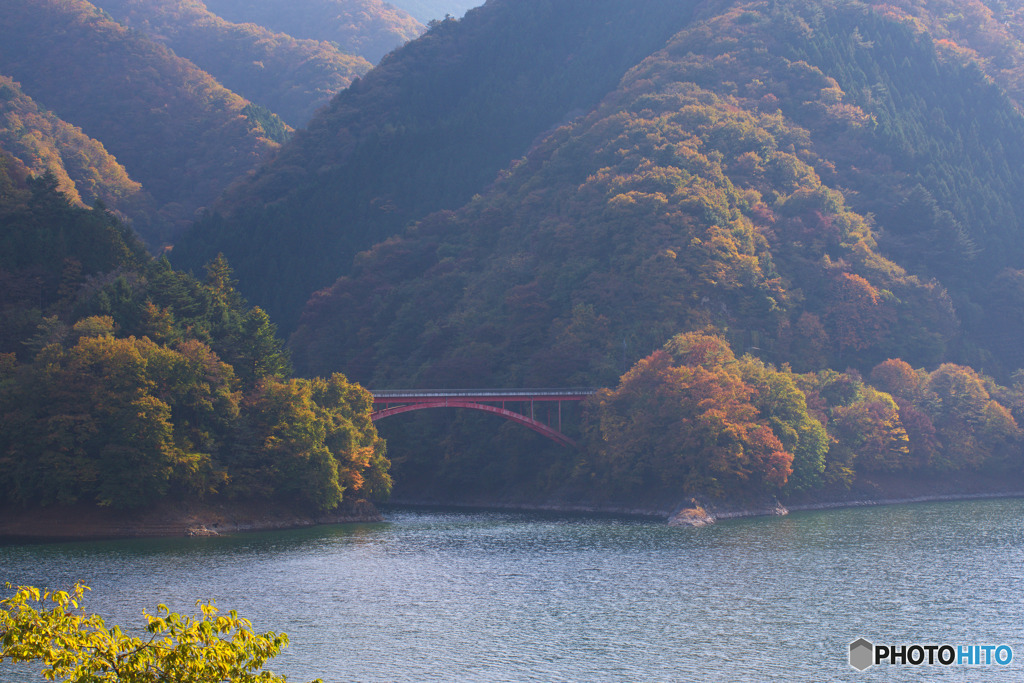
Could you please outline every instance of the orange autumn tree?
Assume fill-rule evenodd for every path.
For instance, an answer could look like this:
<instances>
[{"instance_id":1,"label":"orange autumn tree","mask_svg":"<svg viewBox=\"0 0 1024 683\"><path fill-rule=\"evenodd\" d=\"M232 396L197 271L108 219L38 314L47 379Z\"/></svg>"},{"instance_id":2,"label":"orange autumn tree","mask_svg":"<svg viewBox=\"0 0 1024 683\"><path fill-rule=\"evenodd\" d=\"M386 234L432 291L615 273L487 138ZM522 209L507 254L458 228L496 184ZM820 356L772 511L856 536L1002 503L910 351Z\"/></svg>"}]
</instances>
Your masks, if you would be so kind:
<instances>
[{"instance_id":1,"label":"orange autumn tree","mask_svg":"<svg viewBox=\"0 0 1024 683\"><path fill-rule=\"evenodd\" d=\"M832 331L832 336L841 357L845 351L861 351L873 345L877 340L885 335L892 321L893 312L884 305L883 295L864 278L857 274L846 272L838 272L832 279L829 288L827 310L827 319Z\"/></svg>"},{"instance_id":2,"label":"orange autumn tree","mask_svg":"<svg viewBox=\"0 0 1024 683\"><path fill-rule=\"evenodd\" d=\"M1004 463L1020 463L1020 446L1024 436L1010 412L990 396L983 377L969 367L947 363L930 373L923 384L921 404L933 420L943 448L934 465L941 470L951 470L980 467L985 464Z\"/></svg>"},{"instance_id":3,"label":"orange autumn tree","mask_svg":"<svg viewBox=\"0 0 1024 683\"><path fill-rule=\"evenodd\" d=\"M739 495L778 491L792 472L793 458L754 405L755 390L743 380L738 362L723 339L701 334L683 334L672 339L665 347L640 361L622 377L617 388L601 390L591 401L587 432L590 453L595 454L595 468L603 476L609 490L621 494L662 491L681 491L714 495Z\"/></svg>"}]
</instances>

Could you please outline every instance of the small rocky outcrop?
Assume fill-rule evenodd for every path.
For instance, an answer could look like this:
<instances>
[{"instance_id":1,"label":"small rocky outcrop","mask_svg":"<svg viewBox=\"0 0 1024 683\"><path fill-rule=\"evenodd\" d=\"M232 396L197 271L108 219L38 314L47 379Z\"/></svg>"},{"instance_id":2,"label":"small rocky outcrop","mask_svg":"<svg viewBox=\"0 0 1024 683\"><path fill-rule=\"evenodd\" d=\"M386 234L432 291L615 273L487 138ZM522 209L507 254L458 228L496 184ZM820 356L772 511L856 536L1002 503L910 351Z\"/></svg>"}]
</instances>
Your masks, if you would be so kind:
<instances>
[{"instance_id":1,"label":"small rocky outcrop","mask_svg":"<svg viewBox=\"0 0 1024 683\"><path fill-rule=\"evenodd\" d=\"M788 509L776 500L737 502L724 501L713 503L692 498L679 507L668 519L668 526L700 527L715 523L718 520L736 518L760 516L778 516L788 514Z\"/></svg>"},{"instance_id":2,"label":"small rocky outcrop","mask_svg":"<svg viewBox=\"0 0 1024 683\"><path fill-rule=\"evenodd\" d=\"M668 520L668 526L700 527L713 524L717 519L698 504L693 507L684 508L674 513Z\"/></svg>"}]
</instances>

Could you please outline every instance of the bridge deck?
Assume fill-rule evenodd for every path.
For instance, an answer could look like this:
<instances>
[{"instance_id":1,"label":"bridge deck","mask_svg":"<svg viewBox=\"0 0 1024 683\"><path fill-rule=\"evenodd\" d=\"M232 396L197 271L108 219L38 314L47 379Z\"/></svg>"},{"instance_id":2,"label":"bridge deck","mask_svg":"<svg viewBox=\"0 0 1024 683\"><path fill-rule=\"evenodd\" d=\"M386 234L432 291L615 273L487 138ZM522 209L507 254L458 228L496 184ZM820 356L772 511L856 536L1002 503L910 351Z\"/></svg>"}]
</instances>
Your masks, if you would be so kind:
<instances>
[{"instance_id":1,"label":"bridge deck","mask_svg":"<svg viewBox=\"0 0 1024 683\"><path fill-rule=\"evenodd\" d=\"M596 392L594 388L572 388L570 389L518 389L514 390L498 389L466 390L370 390L375 403L428 401L447 398L485 402L516 401L562 401L583 400Z\"/></svg>"},{"instance_id":2,"label":"bridge deck","mask_svg":"<svg viewBox=\"0 0 1024 683\"><path fill-rule=\"evenodd\" d=\"M573 440L561 432L563 401L581 401L594 394L597 390L589 388L573 388L569 389L556 389L424 390L370 390L376 409L370 417L375 422L385 418L411 411L432 408L465 408L496 414L525 426L565 446L577 447ZM548 425L536 419L534 403L545 402L557 402L557 426L551 426L551 406L547 407ZM525 412L521 413L506 409L506 403L518 404ZM529 404L529 416L525 410L525 404Z\"/></svg>"}]
</instances>

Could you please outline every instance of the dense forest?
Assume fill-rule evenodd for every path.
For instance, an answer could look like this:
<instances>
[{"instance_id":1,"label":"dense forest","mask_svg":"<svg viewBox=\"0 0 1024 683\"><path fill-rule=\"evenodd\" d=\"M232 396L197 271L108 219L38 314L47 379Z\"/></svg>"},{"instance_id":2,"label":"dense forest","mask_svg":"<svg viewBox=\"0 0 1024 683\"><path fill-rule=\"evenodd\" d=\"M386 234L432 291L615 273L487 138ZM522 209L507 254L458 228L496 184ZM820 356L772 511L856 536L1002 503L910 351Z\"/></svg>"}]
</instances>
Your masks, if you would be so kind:
<instances>
[{"instance_id":1,"label":"dense forest","mask_svg":"<svg viewBox=\"0 0 1024 683\"><path fill-rule=\"evenodd\" d=\"M302 0L301 5L292 0L262 0L258 3L247 0L205 0L209 10L230 21L241 23L254 23L298 38L328 41L335 44L344 52L359 55L375 64L387 53L419 35L423 28L422 24L394 5L380 0Z\"/></svg>"},{"instance_id":2,"label":"dense forest","mask_svg":"<svg viewBox=\"0 0 1024 683\"><path fill-rule=\"evenodd\" d=\"M237 24L229 22L211 12L198 0L97 0L96 5L108 12L121 24L138 30L171 48L176 54L193 62L228 88L255 103L272 111L293 127L304 125L316 110L328 102L333 96L372 67L364 57L343 53L327 41L301 40L251 23Z\"/></svg>"},{"instance_id":3,"label":"dense forest","mask_svg":"<svg viewBox=\"0 0 1024 683\"><path fill-rule=\"evenodd\" d=\"M496 2L468 12L464 19L440 21L424 36L392 54L356 84L344 91L247 183L228 194L176 244L173 260L184 268L196 268L216 253L224 253L234 266L242 289L286 330L293 329L302 306L313 292L328 285L349 268L355 254L400 231L408 222L440 209L456 209L484 189L506 165L527 151L539 136L593 108L633 64L660 46L692 13L697 1L650 0L640 3L593 0L531 3Z\"/></svg>"},{"instance_id":4,"label":"dense forest","mask_svg":"<svg viewBox=\"0 0 1024 683\"><path fill-rule=\"evenodd\" d=\"M107 210L75 207L60 191L52 174L32 178L6 155L0 155L0 481L3 489L0 505L31 506L84 503L128 509L151 505L163 499L280 500L313 510L333 510L345 496L386 496L390 486L384 447L370 420L371 395L339 374L312 380L290 378L288 355L264 311L248 307L235 289L228 264L221 258L209 263L204 281L172 269L165 259L152 260L128 228Z\"/></svg>"},{"instance_id":5,"label":"dense forest","mask_svg":"<svg viewBox=\"0 0 1024 683\"><path fill-rule=\"evenodd\" d=\"M851 486L858 476L895 473L903 477L943 475L953 478L966 471L1017 477L1021 473L1024 435L1013 414L1024 418L1024 383L1006 389L964 366L946 363L929 372L892 358L874 367L867 379L854 370L795 373L788 367L778 370L749 354L737 359L722 337L693 333L676 336L661 349L634 365L615 388L600 391L585 421L588 457L577 466L598 478L606 495L628 498L681 490L698 491L710 496L749 497L758 493L790 495L823 489L842 489Z\"/></svg>"},{"instance_id":6,"label":"dense forest","mask_svg":"<svg viewBox=\"0 0 1024 683\"><path fill-rule=\"evenodd\" d=\"M156 212L153 200L105 148L100 142L84 134L81 130L42 108L22 91L18 83L0 75L0 147L12 156L11 163L19 163L35 176L42 176L50 172L56 180L59 190L74 203L88 207L98 201L124 216L131 216L140 232L151 232L147 221Z\"/></svg>"},{"instance_id":7,"label":"dense forest","mask_svg":"<svg viewBox=\"0 0 1024 683\"><path fill-rule=\"evenodd\" d=\"M1020 227L1024 122L1012 98L1014 52L1005 52L998 77L991 75L1000 45L1014 45L1005 31L985 42L983 27L966 33L977 50L952 44L954 21L945 16L941 41L889 5L876 12L868 3L718 3L629 71L596 108L548 134L462 208L431 214L355 258L350 273L312 297L290 342L299 371L317 374L339 369L372 387L611 386L579 418L582 456L531 443L518 449L485 417L415 418L383 429L396 445L396 473L410 473L418 488L456 495L480 486L536 492L601 480L603 496L641 497L661 488L713 491L727 496L756 489L783 493L850 486L858 477L882 473L1021 473L1019 351L1021 252ZM735 355L727 364L681 361L671 346L686 331L705 333ZM790 387L800 396L783 419L758 403L765 385ZM814 435L810 446L793 437L802 429Z\"/></svg>"},{"instance_id":8,"label":"dense forest","mask_svg":"<svg viewBox=\"0 0 1024 683\"><path fill-rule=\"evenodd\" d=\"M7 243L3 390L8 487L16 501L45 500L32 471L39 464L72 472L88 500L127 507L155 491L230 496L304 494L310 506L330 507L344 490L385 492L390 480L364 386L376 388L595 387L594 396L566 417L578 450L558 448L510 423L474 413L424 412L385 422L399 497L410 500L645 502L700 495L718 499L828 497L877 479L1017 481L1024 476L1024 313L1024 79L1024 23L1011 5L994 1L720 0L492 0L458 18L431 21L425 34L389 53L292 134L272 111L222 90L239 129L266 146L268 161L248 175L233 166L188 209L201 215L165 258L150 260L95 192L76 195L57 162L7 160L5 213ZM255 21L299 39L336 41L341 13L338 0L310 0L304 13L225 0L110 3L130 22L182 52L200 35L221 36L193 58L221 61L220 45L278 42L281 53L311 45L229 22ZM9 109L38 130L75 118L21 82L7 82ZM109 499L110 461L130 452L142 482L125 500ZM145 40L75 0L81 22L136 41ZM186 166L203 167L212 129L195 121L200 140L179 150ZM84 123L159 203L175 194L151 182ZM9 132L0 144L27 149L30 139ZM87 415L73 412L81 390L91 396ZM290 335L286 354L271 319Z\"/></svg>"},{"instance_id":9,"label":"dense forest","mask_svg":"<svg viewBox=\"0 0 1024 683\"><path fill-rule=\"evenodd\" d=\"M61 189L91 205L94 195L127 219L151 249L169 246L224 189L271 157L281 141L372 65L363 55L341 50L334 38L320 39L289 35L252 23L233 23L209 11L200 0L107 0L102 2L42 0L17 0L6 4L0 18L0 75L4 80L4 110L16 109L16 119L6 113L3 147L36 172L45 167L61 179ZM409 16L382 3L340 0L328 4L346 17L342 31L355 46L364 38L373 46L383 39L390 51L423 28Z\"/></svg>"},{"instance_id":10,"label":"dense forest","mask_svg":"<svg viewBox=\"0 0 1024 683\"><path fill-rule=\"evenodd\" d=\"M595 112L553 133L491 189L456 212L433 214L401 237L381 243L357 260L352 274L312 299L293 342L299 367L319 372L334 363L382 386L396 381L445 384L453 380L502 384L608 382L620 371L623 342L634 361L678 332L710 324L725 330L736 348L758 347L766 360L804 370L850 366L867 370L888 358L900 357L917 366L952 360L979 366L1005 380L1019 365L1012 294L1022 247L1017 236L1024 132L1018 111L978 71L941 57L909 27L859 12L837 13L812 30L798 16L780 8L770 15L737 12L717 17L675 36L666 48L637 66ZM565 349L557 360L545 360L586 317L608 329L582 336L598 346ZM487 357L495 370L476 376L454 367L475 357ZM896 68L897 49L921 65L918 71ZM847 60L822 52L822 45L841 45L853 53ZM978 140L964 140L958 130L972 131ZM881 84L868 98L865 82ZM575 358L584 375L562 361ZM859 65L843 73L834 63ZM965 103L986 103L975 114Z\"/></svg>"}]
</instances>

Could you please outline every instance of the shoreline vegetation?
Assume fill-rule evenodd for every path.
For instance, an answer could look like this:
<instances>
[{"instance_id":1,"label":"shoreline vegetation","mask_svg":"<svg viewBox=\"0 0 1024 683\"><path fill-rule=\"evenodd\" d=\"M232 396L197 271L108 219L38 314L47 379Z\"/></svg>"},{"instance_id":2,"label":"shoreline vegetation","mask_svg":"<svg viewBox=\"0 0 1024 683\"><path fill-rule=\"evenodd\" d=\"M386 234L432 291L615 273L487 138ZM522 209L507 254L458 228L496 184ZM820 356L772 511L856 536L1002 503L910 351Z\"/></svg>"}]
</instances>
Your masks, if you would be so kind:
<instances>
[{"instance_id":1,"label":"shoreline vegetation","mask_svg":"<svg viewBox=\"0 0 1024 683\"><path fill-rule=\"evenodd\" d=\"M372 395L340 374L309 379L293 376L288 352L264 310L249 306L235 288L230 266L220 257L207 265L205 279L172 268L166 258L151 258L127 225L107 210L76 207L60 192L53 175L33 179L0 151L0 390L0 536L55 538L183 535L210 535L223 531L308 525L323 521L379 519L375 510L348 502L386 497L392 485L383 441L371 421Z\"/></svg>"},{"instance_id":2,"label":"shoreline vegetation","mask_svg":"<svg viewBox=\"0 0 1024 683\"><path fill-rule=\"evenodd\" d=\"M258 531L285 530L328 524L387 522L386 513L367 500L345 500L335 511L319 512L263 501L243 501L173 504L165 502L145 510L123 511L84 505L35 509L0 509L0 542L127 539L136 538L216 536ZM479 500L456 502L427 499L392 499L385 507L408 507L562 513L624 515L662 520L670 526L701 527L723 520L767 516L783 516L792 512L933 502L1011 498L1024 498L1024 478L988 477L977 475L967 478L901 480L893 477L862 481L850 490L832 492L831 496L801 496L784 499L738 500L716 500L688 497L674 504L665 499L648 503L574 500Z\"/></svg>"},{"instance_id":3,"label":"shoreline vegetation","mask_svg":"<svg viewBox=\"0 0 1024 683\"><path fill-rule=\"evenodd\" d=\"M99 534L202 534L314 524L347 499L421 498L433 504L655 515L680 524L814 507L1024 492L1024 358L1016 342L1024 332L1024 248L1011 227L1024 212L1007 189L1022 187L1024 118L981 72L947 60L911 28L828 1L810 11L788 1L766 10L677 17L681 31L654 54L637 44L615 60L624 75L590 93L534 101L543 125L579 109L554 131L526 130L529 152L498 175L467 173L463 200L448 202L410 168L443 169L418 141L449 146L437 121L450 121L459 141L475 146L473 130L500 129L514 100L499 73L552 93L584 72L552 70L551 53L501 72L491 56L463 72L422 67L459 61L496 42L492 24L510 25L509 45L528 45L538 34L501 19L494 2L462 21L442 21L335 102L251 187L226 198L190 233L202 243L191 253L186 240L154 260L124 221L100 204L88 210L62 193L56 175L34 177L29 167L0 149L0 510L27 510L20 527ZM570 413L566 430L579 452L525 438L484 415L412 415L377 432L366 387L604 386ZM643 12L618 8L552 14L542 33L572 30L587 47L570 60L607 75L617 68L599 55L644 34L608 17L654 17L674 3L656 0ZM313 297L297 320L311 279L337 277L341 262L322 238L335 229L373 241L339 280ZM240 253L240 281L215 246L218 232ZM278 312L293 335L286 346L267 311ZM303 239L292 227L322 225L320 239ZM245 514L209 501L253 501ZM170 259L197 268L205 261L205 277L175 269ZM905 96L866 95L876 83ZM453 98L447 83L477 84ZM271 204L241 211L249 196ZM399 455L391 469L385 437ZM269 307L249 306L243 290ZM330 207L336 195L356 203Z\"/></svg>"}]
</instances>

